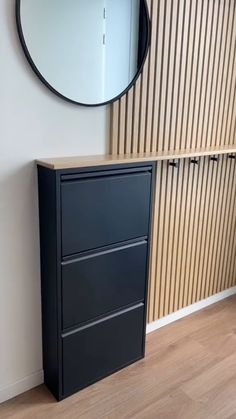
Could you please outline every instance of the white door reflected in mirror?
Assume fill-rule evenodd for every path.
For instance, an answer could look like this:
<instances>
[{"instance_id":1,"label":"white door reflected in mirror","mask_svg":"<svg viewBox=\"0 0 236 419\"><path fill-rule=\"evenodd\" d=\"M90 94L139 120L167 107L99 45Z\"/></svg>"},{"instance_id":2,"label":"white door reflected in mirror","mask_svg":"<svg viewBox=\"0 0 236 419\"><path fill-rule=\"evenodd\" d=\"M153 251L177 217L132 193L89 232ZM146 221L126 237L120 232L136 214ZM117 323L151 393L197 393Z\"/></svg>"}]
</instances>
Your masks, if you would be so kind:
<instances>
[{"instance_id":1,"label":"white door reflected in mirror","mask_svg":"<svg viewBox=\"0 0 236 419\"><path fill-rule=\"evenodd\" d=\"M69 0L17 0L18 12L18 28L21 40L28 59L36 72L49 88L66 99L78 103L88 105L97 105L109 102L121 95L133 82L137 75L141 70L148 49L149 25L146 4L143 0Z\"/></svg>"}]
</instances>

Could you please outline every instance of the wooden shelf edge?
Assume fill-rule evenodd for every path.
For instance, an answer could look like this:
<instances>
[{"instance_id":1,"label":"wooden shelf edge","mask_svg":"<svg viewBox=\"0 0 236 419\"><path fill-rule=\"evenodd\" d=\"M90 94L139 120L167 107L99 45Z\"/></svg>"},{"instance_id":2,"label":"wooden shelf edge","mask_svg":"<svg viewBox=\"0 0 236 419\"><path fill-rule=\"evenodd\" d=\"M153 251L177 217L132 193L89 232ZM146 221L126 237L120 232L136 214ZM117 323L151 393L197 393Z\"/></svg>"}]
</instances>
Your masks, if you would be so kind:
<instances>
[{"instance_id":1,"label":"wooden shelf edge","mask_svg":"<svg viewBox=\"0 0 236 419\"><path fill-rule=\"evenodd\" d=\"M145 153L141 153L118 155L107 155L85 156L77 156L40 159L36 160L36 164L54 170L58 170L87 167L107 165L117 164L149 162L187 158L215 155L236 153L236 145L228 145L224 146L219 146L197 149L170 151L166 151Z\"/></svg>"}]
</instances>

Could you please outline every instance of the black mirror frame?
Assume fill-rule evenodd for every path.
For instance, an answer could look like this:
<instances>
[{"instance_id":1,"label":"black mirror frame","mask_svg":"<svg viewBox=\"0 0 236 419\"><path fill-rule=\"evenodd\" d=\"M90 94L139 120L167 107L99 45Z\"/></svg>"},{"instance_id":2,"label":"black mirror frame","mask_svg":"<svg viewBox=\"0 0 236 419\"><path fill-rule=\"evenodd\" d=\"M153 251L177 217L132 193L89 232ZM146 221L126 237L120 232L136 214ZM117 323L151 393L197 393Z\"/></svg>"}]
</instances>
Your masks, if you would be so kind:
<instances>
[{"instance_id":1,"label":"black mirror frame","mask_svg":"<svg viewBox=\"0 0 236 419\"><path fill-rule=\"evenodd\" d=\"M16 0L15 6L15 10L17 30L20 41L22 47L27 60L34 72L45 86L53 93L57 96L66 101L78 105L88 107L96 107L108 105L118 100L127 93L136 82L142 71L146 60L150 45L151 39L151 23L147 4L147 0L140 0L144 2L143 3L145 12L145 17L147 29L147 37L144 49L144 55L138 71L134 78L125 90L111 100L105 102L94 104L87 104L78 102L71 99L63 95L53 88L42 75L34 63L26 44L22 28L20 11L21 5L21 0Z\"/></svg>"}]
</instances>

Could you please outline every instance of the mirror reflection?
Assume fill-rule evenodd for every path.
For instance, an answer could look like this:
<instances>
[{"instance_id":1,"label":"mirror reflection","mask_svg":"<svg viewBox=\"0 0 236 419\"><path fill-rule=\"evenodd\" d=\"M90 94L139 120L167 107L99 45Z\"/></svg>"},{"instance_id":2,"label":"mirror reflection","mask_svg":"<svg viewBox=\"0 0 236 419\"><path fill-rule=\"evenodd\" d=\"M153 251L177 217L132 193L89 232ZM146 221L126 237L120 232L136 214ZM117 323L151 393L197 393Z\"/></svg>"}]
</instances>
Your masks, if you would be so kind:
<instances>
[{"instance_id":1,"label":"mirror reflection","mask_svg":"<svg viewBox=\"0 0 236 419\"><path fill-rule=\"evenodd\" d=\"M25 44L24 48L29 60L40 77L48 86L67 99L84 105L96 105L109 102L123 93L134 80L141 69L148 48L148 19L146 5L143 0L27 0L20 0L19 4L20 30Z\"/></svg>"}]
</instances>

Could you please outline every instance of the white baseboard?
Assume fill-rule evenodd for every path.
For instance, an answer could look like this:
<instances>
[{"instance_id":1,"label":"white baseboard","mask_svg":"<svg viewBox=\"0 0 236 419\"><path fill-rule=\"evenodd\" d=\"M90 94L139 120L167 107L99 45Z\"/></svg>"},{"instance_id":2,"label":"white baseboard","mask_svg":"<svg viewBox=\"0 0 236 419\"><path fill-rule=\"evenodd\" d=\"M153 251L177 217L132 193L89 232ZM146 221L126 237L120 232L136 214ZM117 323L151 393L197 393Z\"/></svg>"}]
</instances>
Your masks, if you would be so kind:
<instances>
[{"instance_id":1,"label":"white baseboard","mask_svg":"<svg viewBox=\"0 0 236 419\"><path fill-rule=\"evenodd\" d=\"M231 288L214 295L206 299L200 301L196 303L179 310L176 312L169 315L158 320L148 324L146 330L147 334L178 320L187 316L204 308L209 306L226 298L235 294L236 294L236 286L235 286Z\"/></svg>"},{"instance_id":2,"label":"white baseboard","mask_svg":"<svg viewBox=\"0 0 236 419\"><path fill-rule=\"evenodd\" d=\"M43 374L43 370L40 370L22 379L4 388L0 388L0 403L4 402L39 385L43 383L44 379Z\"/></svg>"}]
</instances>

